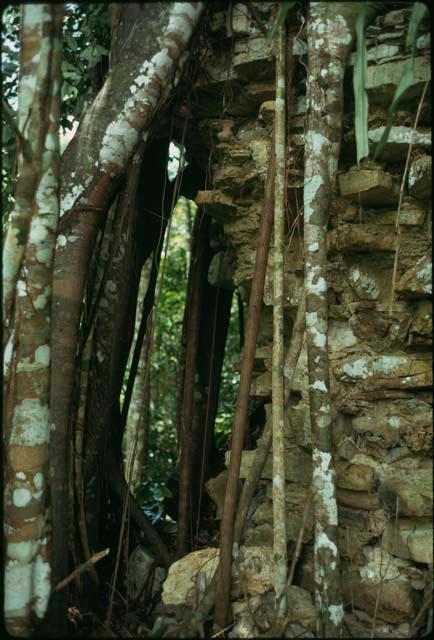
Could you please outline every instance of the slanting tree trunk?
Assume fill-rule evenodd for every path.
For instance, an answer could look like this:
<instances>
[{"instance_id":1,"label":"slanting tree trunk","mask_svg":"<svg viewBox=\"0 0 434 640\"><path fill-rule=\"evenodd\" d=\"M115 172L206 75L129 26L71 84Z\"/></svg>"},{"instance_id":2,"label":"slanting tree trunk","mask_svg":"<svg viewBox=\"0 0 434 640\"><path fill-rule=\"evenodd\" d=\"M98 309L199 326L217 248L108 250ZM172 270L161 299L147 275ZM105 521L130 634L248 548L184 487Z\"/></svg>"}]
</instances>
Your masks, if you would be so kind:
<instances>
[{"instance_id":1,"label":"slanting tree trunk","mask_svg":"<svg viewBox=\"0 0 434 640\"><path fill-rule=\"evenodd\" d=\"M337 542L337 510L335 486L335 471L332 456L332 432L329 378L327 277L326 270L327 257L326 236L329 204L335 185L342 131L343 91L343 79L347 56L351 49L358 4L311 2L309 8L308 31L308 49L309 63L307 89L307 121L305 142L304 214L305 287L310 415L313 447L313 474L315 529L315 585L318 637L340 637L344 612L343 608Z\"/></svg>"},{"instance_id":2,"label":"slanting tree trunk","mask_svg":"<svg viewBox=\"0 0 434 640\"><path fill-rule=\"evenodd\" d=\"M66 151L63 164L61 213L53 288L54 305L53 334L52 421L57 440L56 451L57 459L52 471L55 480L56 496L53 514L60 539L66 540L68 519L65 512L67 502L68 432L74 382L75 362L81 306L89 263L99 227L104 220L117 186L116 179L122 175L142 136L146 137L156 112L165 101L176 79L175 72L182 66L184 53L204 7L203 3L146 3L126 5L125 12L136 13L136 23L116 55L108 77L76 134L70 152ZM120 29L127 20L119 21ZM54 580L64 578L56 574Z\"/></svg>"},{"instance_id":3,"label":"slanting tree trunk","mask_svg":"<svg viewBox=\"0 0 434 640\"><path fill-rule=\"evenodd\" d=\"M5 588L4 614L8 632L21 637L30 635L35 623L44 617L51 589L50 580L52 565L50 554L50 530L47 507L47 482L48 445L50 440L49 387L52 268L59 208L59 149L60 81L63 5L23 5L22 13L21 40L22 71L19 96L20 127L31 141L32 167L21 157L17 185L17 207L8 238L7 258L11 258L6 271L6 304L12 306L11 296L15 295L14 330L19 339L14 346L10 384L8 388L5 447L7 466L4 509L6 542L4 582ZM16 260L8 254L15 241L17 252ZM14 292L17 274L21 277Z\"/></svg>"},{"instance_id":4,"label":"slanting tree trunk","mask_svg":"<svg viewBox=\"0 0 434 640\"><path fill-rule=\"evenodd\" d=\"M237 503L239 474L248 413L248 405L252 375L263 295L272 222L273 218L275 157L274 152L274 132L273 134L270 158L266 182L261 225L259 231L254 273L250 297L245 341L241 365L240 380L232 432L231 453L228 469L228 475L220 531L220 551L215 604L215 623L217 627L224 628L228 622L231 584L232 557L234 537L234 522Z\"/></svg>"},{"instance_id":5,"label":"slanting tree trunk","mask_svg":"<svg viewBox=\"0 0 434 640\"><path fill-rule=\"evenodd\" d=\"M279 618L286 614L287 551L285 485L284 407L284 354L283 315L284 291L284 242L285 220L285 190L286 94L286 27L284 23L278 30L276 48L276 89L275 112L275 161L276 167L274 197L274 240L273 263L273 339L272 362L272 408L273 454L273 544L274 566L273 581L276 599L276 613Z\"/></svg>"}]
</instances>

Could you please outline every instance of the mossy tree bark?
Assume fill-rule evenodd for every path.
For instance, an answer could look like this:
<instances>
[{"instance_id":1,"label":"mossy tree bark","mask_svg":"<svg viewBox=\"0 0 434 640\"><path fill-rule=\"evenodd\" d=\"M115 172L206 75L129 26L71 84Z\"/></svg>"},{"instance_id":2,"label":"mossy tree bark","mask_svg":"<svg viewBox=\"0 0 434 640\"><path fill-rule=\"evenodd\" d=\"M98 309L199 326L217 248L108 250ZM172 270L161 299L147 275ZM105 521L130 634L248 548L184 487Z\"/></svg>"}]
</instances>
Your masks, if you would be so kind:
<instances>
[{"instance_id":1,"label":"mossy tree bark","mask_svg":"<svg viewBox=\"0 0 434 640\"><path fill-rule=\"evenodd\" d=\"M359 9L358 4L350 5L339 3L311 2L309 6L308 37L307 123L305 143L304 210L305 287L310 415L313 447L313 477L315 524L315 587L318 637L336 637L340 636L344 612L342 599L337 540L337 510L335 486L335 471L332 456L332 416L330 400L328 345L327 261L327 224L330 201L335 185L342 132L343 82L346 60L353 42L355 19Z\"/></svg>"},{"instance_id":2,"label":"mossy tree bark","mask_svg":"<svg viewBox=\"0 0 434 640\"><path fill-rule=\"evenodd\" d=\"M274 574L273 579L276 598L276 611L278 618L286 614L286 604L285 590L287 578L287 552L285 486L284 408L284 351L283 320L284 285L284 242L285 220L285 189L286 93L286 27L284 23L278 30L276 41L276 89L275 112L275 162L276 166L274 198L274 241L273 264L273 332L272 377L273 487L273 528Z\"/></svg>"},{"instance_id":3,"label":"mossy tree bark","mask_svg":"<svg viewBox=\"0 0 434 640\"><path fill-rule=\"evenodd\" d=\"M49 383L51 344L51 288L56 229L59 211L59 158L60 73L61 61L63 5L23 5L21 17L21 73L19 95L19 128L28 137L31 161L20 152L15 207L5 244L4 260L5 310L6 315L14 302L13 331L17 339L13 345L9 383L6 389L5 431L6 475L5 500L5 595L4 608L6 627L11 635L27 637L45 614L51 590L50 577L58 559L58 549L52 549L48 508L49 488L48 468L50 433L50 396ZM56 455L56 450L50 450L50 456Z\"/></svg>"}]
</instances>

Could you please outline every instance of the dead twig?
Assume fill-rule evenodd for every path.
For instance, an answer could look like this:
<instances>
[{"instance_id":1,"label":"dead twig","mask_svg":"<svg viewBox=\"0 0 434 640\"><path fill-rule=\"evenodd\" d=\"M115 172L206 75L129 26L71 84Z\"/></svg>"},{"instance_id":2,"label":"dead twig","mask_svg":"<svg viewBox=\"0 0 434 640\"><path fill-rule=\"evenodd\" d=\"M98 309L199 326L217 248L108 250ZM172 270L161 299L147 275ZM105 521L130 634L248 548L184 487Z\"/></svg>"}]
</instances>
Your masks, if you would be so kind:
<instances>
[{"instance_id":1,"label":"dead twig","mask_svg":"<svg viewBox=\"0 0 434 640\"><path fill-rule=\"evenodd\" d=\"M83 563L77 568L68 576L58 583L54 589L55 592L61 591L64 588L73 580L79 575L89 570L100 560L109 554L110 548L105 549L96 553L87 561Z\"/></svg>"}]
</instances>

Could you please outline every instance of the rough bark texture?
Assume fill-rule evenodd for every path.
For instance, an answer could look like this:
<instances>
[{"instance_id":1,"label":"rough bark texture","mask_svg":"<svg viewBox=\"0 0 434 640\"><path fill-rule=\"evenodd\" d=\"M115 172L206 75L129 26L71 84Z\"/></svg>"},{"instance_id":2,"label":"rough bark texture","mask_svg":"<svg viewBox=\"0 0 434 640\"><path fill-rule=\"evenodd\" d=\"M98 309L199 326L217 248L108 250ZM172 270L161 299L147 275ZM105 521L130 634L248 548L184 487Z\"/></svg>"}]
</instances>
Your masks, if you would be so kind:
<instances>
[{"instance_id":1,"label":"rough bark texture","mask_svg":"<svg viewBox=\"0 0 434 640\"><path fill-rule=\"evenodd\" d=\"M286 613L286 597L284 591L286 586L287 576L286 522L284 440L284 345L283 322L284 279L285 186L286 168L285 160L286 124L286 29L284 24L278 31L276 41L276 90L275 113L275 162L276 168L274 198L274 241L273 264L273 334L272 379L273 471L274 576L273 581L276 598L276 610L279 618Z\"/></svg>"},{"instance_id":2,"label":"rough bark texture","mask_svg":"<svg viewBox=\"0 0 434 640\"><path fill-rule=\"evenodd\" d=\"M338 525L335 480L336 475L333 460L328 348L328 309L326 265L327 261L327 223L331 196L335 188L342 129L343 97L343 79L346 59L351 49L353 38L354 12L337 3L311 2L309 9L308 30L309 72L307 86L307 126L305 150L304 195L304 231L306 318L309 388L309 403L313 451L313 476L315 523L315 573L317 620L317 629L319 637L335 637L341 634L341 627L344 614L342 598L337 533Z\"/></svg>"},{"instance_id":3,"label":"rough bark texture","mask_svg":"<svg viewBox=\"0 0 434 640\"><path fill-rule=\"evenodd\" d=\"M120 52L105 83L80 127L69 153L65 156L61 208L62 217L58 234L53 288L54 306L53 333L52 421L56 439L56 452L58 463L53 469L57 497L53 513L59 528L58 533L65 541L68 518L64 516L67 499L66 474L68 456L68 428L74 382L75 362L81 306L88 268L98 229L110 205L116 185L116 177L122 175L139 142L140 134L147 134L155 113L168 96L176 70L182 67L182 56L203 9L202 3L174 3L166 5L157 3L142 5L142 14L136 25L136 35L131 41L138 46L127 56ZM137 34L149 33L149 39L144 45L142 36ZM133 11L136 5L129 5ZM56 375L62 369L62 376Z\"/></svg>"},{"instance_id":4,"label":"rough bark texture","mask_svg":"<svg viewBox=\"0 0 434 640\"><path fill-rule=\"evenodd\" d=\"M14 345L10 383L7 390L6 433L5 447L7 466L4 508L6 542L5 555L5 594L4 611L7 631L21 637L29 635L35 624L44 617L50 594L50 577L52 565L48 504L47 464L50 435L50 404L49 383L51 340L51 282L56 230L59 211L59 141L61 37L63 5L24 5L22 13L22 71L19 95L19 126L31 142L33 161L32 167L21 157L17 188L17 204L6 241L5 313L11 305L11 296L15 295L14 333L19 338ZM8 255L15 242L16 256ZM20 279L15 282L22 266Z\"/></svg>"},{"instance_id":5,"label":"rough bark texture","mask_svg":"<svg viewBox=\"0 0 434 640\"><path fill-rule=\"evenodd\" d=\"M237 503L239 473L247 419L249 395L260 317L273 215L275 157L273 149L269 164L261 225L258 240L255 265L255 272L250 295L246 334L241 366L240 381L232 431L231 454L220 532L220 554L215 605L215 624L222 628L226 626L229 613L229 606L234 529L234 522Z\"/></svg>"}]
</instances>

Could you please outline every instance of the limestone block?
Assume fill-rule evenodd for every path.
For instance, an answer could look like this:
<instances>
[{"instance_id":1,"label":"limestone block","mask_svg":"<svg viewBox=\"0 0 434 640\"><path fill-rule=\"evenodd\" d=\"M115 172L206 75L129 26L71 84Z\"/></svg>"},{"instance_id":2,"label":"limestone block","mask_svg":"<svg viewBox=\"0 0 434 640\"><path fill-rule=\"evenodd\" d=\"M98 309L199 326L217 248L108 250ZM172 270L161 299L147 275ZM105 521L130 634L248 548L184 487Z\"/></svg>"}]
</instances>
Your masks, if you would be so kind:
<instances>
[{"instance_id":1,"label":"limestone block","mask_svg":"<svg viewBox=\"0 0 434 640\"><path fill-rule=\"evenodd\" d=\"M433 530L432 523L410 518L400 519L397 522L397 527L394 521L390 521L386 527L383 536L383 547L388 553L401 558L414 560L414 562L432 564L433 562Z\"/></svg>"},{"instance_id":2,"label":"limestone block","mask_svg":"<svg viewBox=\"0 0 434 640\"><path fill-rule=\"evenodd\" d=\"M362 252L385 251L394 251L395 239L394 235L390 233L390 228L380 224L375 224L366 223L362 224L339 224L337 228L328 233L328 242L329 250L336 250L344 252Z\"/></svg>"},{"instance_id":3,"label":"limestone block","mask_svg":"<svg viewBox=\"0 0 434 640\"><path fill-rule=\"evenodd\" d=\"M417 261L415 265L411 268L401 277L396 286L396 292L404 296L404 295L412 298L425 297L432 294L432 261L430 256L424 256Z\"/></svg>"},{"instance_id":4,"label":"limestone block","mask_svg":"<svg viewBox=\"0 0 434 640\"><path fill-rule=\"evenodd\" d=\"M397 87L401 79L403 66L408 60L397 59L399 60L384 63L384 64L368 66L366 81L366 88L369 100L369 104L382 104L390 105ZM423 56L416 56L414 60L414 76L410 85L403 97L402 103L416 103L422 92L424 84L431 78L430 59ZM385 41L384 34L380 34L379 41ZM392 39L397 37L392 33Z\"/></svg>"},{"instance_id":5,"label":"limestone block","mask_svg":"<svg viewBox=\"0 0 434 640\"><path fill-rule=\"evenodd\" d=\"M385 388L421 388L430 387L432 383L432 372L430 359L423 354L384 354L372 356L363 355L351 356L333 366L335 377L342 382L373 381Z\"/></svg>"},{"instance_id":6,"label":"limestone block","mask_svg":"<svg viewBox=\"0 0 434 640\"><path fill-rule=\"evenodd\" d=\"M339 526L344 529L348 528L353 530L363 531L370 535L370 539L379 537L383 533L388 518L382 509L374 510L371 511L367 510L350 508L342 505L338 505L338 518Z\"/></svg>"},{"instance_id":7,"label":"limestone block","mask_svg":"<svg viewBox=\"0 0 434 640\"><path fill-rule=\"evenodd\" d=\"M307 489L297 488L296 492L303 501L298 502L295 496L291 496L290 490L291 484L287 482L286 501L286 510L287 532L288 540L296 541L298 537L302 524L304 510L307 498ZM272 498L269 494L260 503L253 516L253 520L257 529L262 528L255 534L255 529L251 528L250 539L253 540L260 534L269 544L273 545L273 538L272 525L273 521L272 502ZM313 510L312 504L308 511L305 528L303 534L303 542L306 543L312 539L313 527ZM264 529L265 525L269 525L270 529ZM270 487L266 489L271 492L271 482Z\"/></svg>"},{"instance_id":8,"label":"limestone block","mask_svg":"<svg viewBox=\"0 0 434 640\"><path fill-rule=\"evenodd\" d=\"M412 140L413 130L411 127L399 126L393 126L390 130L387 141L381 153L378 157L382 160L389 162L401 162L406 160L409 146ZM413 147L418 147L430 151L431 149L431 131L420 129L414 133L413 142ZM368 139L371 152L375 147L380 141L386 127L382 126L368 131Z\"/></svg>"},{"instance_id":9,"label":"limestone block","mask_svg":"<svg viewBox=\"0 0 434 640\"><path fill-rule=\"evenodd\" d=\"M380 169L364 169L352 168L349 172L339 175L339 186L341 195L353 202L369 207L383 207L397 204L399 199L399 184L398 180L388 173Z\"/></svg>"},{"instance_id":10,"label":"limestone block","mask_svg":"<svg viewBox=\"0 0 434 640\"><path fill-rule=\"evenodd\" d=\"M270 41L261 34L255 37L252 37L247 40L241 40L235 41L232 65L237 74L238 78L244 80L263 80L271 78L274 74L273 56Z\"/></svg>"},{"instance_id":11,"label":"limestone block","mask_svg":"<svg viewBox=\"0 0 434 640\"><path fill-rule=\"evenodd\" d=\"M410 582L401 572L410 565L409 561L394 557L378 547L366 547L363 551L365 562L361 567L352 571L346 571L343 576L343 586L344 596L348 601L352 601L355 607L373 616L376 606L378 591L381 590L381 596L378 600L377 619L395 624L401 623L413 618L415 614L415 605L414 594Z\"/></svg>"},{"instance_id":12,"label":"limestone block","mask_svg":"<svg viewBox=\"0 0 434 640\"><path fill-rule=\"evenodd\" d=\"M292 447L287 447L285 451L285 461L286 481L293 482L309 485L311 481L312 473L312 464L311 455L298 447L294 446ZM243 450L240 471L240 478L245 479L248 474L255 457L256 450ZM270 454L267 459L262 473L261 478L271 480L273 476L272 473L272 455ZM225 453L225 465L228 466L230 459L230 450Z\"/></svg>"},{"instance_id":13,"label":"limestone block","mask_svg":"<svg viewBox=\"0 0 434 640\"><path fill-rule=\"evenodd\" d=\"M411 164L408 175L408 186L410 195L421 200L430 200L432 189L431 185L432 183L432 161L431 156L424 155L418 158Z\"/></svg>"},{"instance_id":14,"label":"limestone block","mask_svg":"<svg viewBox=\"0 0 434 640\"><path fill-rule=\"evenodd\" d=\"M233 216L236 211L236 207L234 203L233 198L217 190L213 190L211 191L198 191L195 202L199 206L203 207L207 214L208 214L221 223L225 222Z\"/></svg>"},{"instance_id":15,"label":"limestone block","mask_svg":"<svg viewBox=\"0 0 434 640\"><path fill-rule=\"evenodd\" d=\"M400 50L398 46L393 44L389 44L385 43L387 44L382 44L369 48L367 52L367 56L368 64L371 62L379 63L381 61L386 61L392 58L398 54ZM349 57L348 63L349 67L354 65L355 57L355 53L352 53Z\"/></svg>"},{"instance_id":16,"label":"limestone block","mask_svg":"<svg viewBox=\"0 0 434 640\"><path fill-rule=\"evenodd\" d=\"M269 101L273 101L273 108L274 110L275 88L275 83L269 82L249 82L245 89L246 94L251 104L259 105L265 102Z\"/></svg>"},{"instance_id":17,"label":"limestone block","mask_svg":"<svg viewBox=\"0 0 434 640\"><path fill-rule=\"evenodd\" d=\"M409 329L409 340L410 344L419 344L432 345L432 306L431 301L425 300L415 303L415 310Z\"/></svg>"},{"instance_id":18,"label":"limestone block","mask_svg":"<svg viewBox=\"0 0 434 640\"><path fill-rule=\"evenodd\" d=\"M316 627L316 616L311 594L306 590L292 584L286 591L287 594L288 610L291 622L300 624L302 627L311 631L315 631Z\"/></svg>"},{"instance_id":19,"label":"limestone block","mask_svg":"<svg viewBox=\"0 0 434 640\"><path fill-rule=\"evenodd\" d=\"M371 638L373 623L373 619L364 612L355 609L350 613L346 613L344 617L345 625L349 633L351 638ZM405 638L409 636L410 630L410 625L408 622L394 625L377 620L375 626L375 638Z\"/></svg>"},{"instance_id":20,"label":"limestone block","mask_svg":"<svg viewBox=\"0 0 434 640\"><path fill-rule=\"evenodd\" d=\"M269 100L262 103L259 110L258 119L265 124L269 124L273 123L274 119L275 105L275 100Z\"/></svg>"},{"instance_id":21,"label":"limestone block","mask_svg":"<svg viewBox=\"0 0 434 640\"><path fill-rule=\"evenodd\" d=\"M377 510L381 507L381 503L377 494L375 493L370 493L362 491L354 491L338 488L336 493L338 504L355 509L361 509L373 511Z\"/></svg>"},{"instance_id":22,"label":"limestone block","mask_svg":"<svg viewBox=\"0 0 434 640\"><path fill-rule=\"evenodd\" d=\"M359 559L363 548L374 538L369 532L351 527L346 527L338 526L338 546L341 557L350 559L350 560L355 561Z\"/></svg>"},{"instance_id":23,"label":"limestone block","mask_svg":"<svg viewBox=\"0 0 434 640\"><path fill-rule=\"evenodd\" d=\"M378 479L375 472L374 468L366 465L346 463L341 462L336 464L337 480L337 486L342 489L347 489L353 491L373 491Z\"/></svg>"},{"instance_id":24,"label":"limestone block","mask_svg":"<svg viewBox=\"0 0 434 640\"><path fill-rule=\"evenodd\" d=\"M201 596L201 582L208 585L218 566L219 549L213 548L207 548L190 553L174 563L170 566L167 578L163 584L162 601L169 611L180 606L194 607ZM243 595L243 584L247 595L263 594L272 589L272 571L273 563L272 550L266 547L241 547L239 556L233 563L232 575L233 579L231 597L236 598ZM199 574L203 574L203 580L199 579Z\"/></svg>"},{"instance_id":25,"label":"limestone block","mask_svg":"<svg viewBox=\"0 0 434 640\"><path fill-rule=\"evenodd\" d=\"M161 587L164 577L164 571L161 567L156 569L156 565L155 560L151 554L142 546L138 545L134 550L129 558L126 580L127 593L130 600L133 601L140 597L144 600L157 593ZM152 585L152 594L147 593L144 588L146 584ZM150 579L150 572L154 572L154 580Z\"/></svg>"},{"instance_id":26,"label":"limestone block","mask_svg":"<svg viewBox=\"0 0 434 640\"><path fill-rule=\"evenodd\" d=\"M222 515L223 505L224 501L228 474L227 470L224 470L214 478L210 478L205 484L205 488L208 494L217 506L217 511L216 518L220 519ZM241 482L239 482L239 494L241 490Z\"/></svg>"},{"instance_id":27,"label":"limestone block","mask_svg":"<svg viewBox=\"0 0 434 640\"><path fill-rule=\"evenodd\" d=\"M404 226L423 225L426 215L426 208L421 202L411 197L408 196L403 198L399 218L400 225ZM396 225L397 210L388 210L365 210L363 214L363 219L369 222L377 223L381 225ZM355 209L354 216L354 222L358 219L359 212Z\"/></svg>"},{"instance_id":28,"label":"limestone block","mask_svg":"<svg viewBox=\"0 0 434 640\"><path fill-rule=\"evenodd\" d=\"M391 513L398 511L399 515L415 517L427 517L432 515L433 509L433 490L432 486L433 476L432 469L407 470L403 469L394 472L383 481L380 487L379 492L382 501L388 508Z\"/></svg>"}]
</instances>

